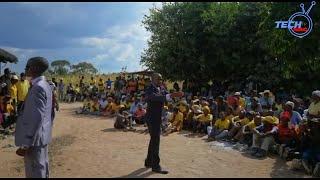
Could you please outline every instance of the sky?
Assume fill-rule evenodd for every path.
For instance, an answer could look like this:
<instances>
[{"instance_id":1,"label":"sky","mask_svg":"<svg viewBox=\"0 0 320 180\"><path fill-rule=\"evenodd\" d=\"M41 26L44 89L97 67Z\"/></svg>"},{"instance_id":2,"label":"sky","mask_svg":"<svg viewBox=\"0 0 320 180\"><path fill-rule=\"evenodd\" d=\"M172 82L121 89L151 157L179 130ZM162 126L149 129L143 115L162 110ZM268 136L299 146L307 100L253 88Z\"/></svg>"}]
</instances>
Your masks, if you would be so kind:
<instances>
[{"instance_id":1,"label":"sky","mask_svg":"<svg viewBox=\"0 0 320 180\"><path fill-rule=\"evenodd\" d=\"M151 33L146 31L142 24L143 16L149 13L149 8L155 7L161 7L161 2L90 2L29 2L17 2L15 3L0 3L0 20L1 24L0 33L0 47L17 56L19 61L17 64L7 64L6 66L19 73L23 71L26 63L29 58L36 56L42 56L46 58L51 62L54 60L67 60L72 64L76 64L80 62L90 62L102 73L120 72L122 67L127 66L127 71L135 71L145 69L140 64L140 57L143 49L147 48L147 41Z\"/></svg>"}]
</instances>

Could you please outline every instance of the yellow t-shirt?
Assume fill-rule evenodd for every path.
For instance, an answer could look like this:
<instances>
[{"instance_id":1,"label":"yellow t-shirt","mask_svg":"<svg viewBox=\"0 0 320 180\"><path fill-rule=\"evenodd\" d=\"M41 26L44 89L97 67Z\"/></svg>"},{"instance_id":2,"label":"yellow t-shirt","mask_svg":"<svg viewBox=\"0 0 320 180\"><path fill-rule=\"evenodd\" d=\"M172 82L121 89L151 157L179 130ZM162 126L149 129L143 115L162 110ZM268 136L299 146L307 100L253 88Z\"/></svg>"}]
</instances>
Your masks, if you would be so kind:
<instances>
[{"instance_id":1,"label":"yellow t-shirt","mask_svg":"<svg viewBox=\"0 0 320 180\"><path fill-rule=\"evenodd\" d=\"M245 99L241 97L239 99L239 105L243 108L245 108L245 103L246 105L245 100Z\"/></svg>"},{"instance_id":2,"label":"yellow t-shirt","mask_svg":"<svg viewBox=\"0 0 320 180\"><path fill-rule=\"evenodd\" d=\"M75 90L76 93L80 93L80 88L78 87L76 87Z\"/></svg>"},{"instance_id":3,"label":"yellow t-shirt","mask_svg":"<svg viewBox=\"0 0 320 180\"><path fill-rule=\"evenodd\" d=\"M84 100L83 102L83 106L84 108L88 108L92 106L90 106L91 104L92 103L88 100Z\"/></svg>"},{"instance_id":4,"label":"yellow t-shirt","mask_svg":"<svg viewBox=\"0 0 320 180\"><path fill-rule=\"evenodd\" d=\"M229 119L225 119L223 122L221 119L218 119L215 123L215 125L214 125L217 129L221 130L225 130L229 129L230 123L231 121Z\"/></svg>"},{"instance_id":5,"label":"yellow t-shirt","mask_svg":"<svg viewBox=\"0 0 320 180\"><path fill-rule=\"evenodd\" d=\"M16 101L17 103L17 86L15 85L11 85L10 88L10 93L11 99Z\"/></svg>"},{"instance_id":6,"label":"yellow t-shirt","mask_svg":"<svg viewBox=\"0 0 320 180\"><path fill-rule=\"evenodd\" d=\"M14 112L14 108L11 104L7 104L7 113L12 114Z\"/></svg>"},{"instance_id":7,"label":"yellow t-shirt","mask_svg":"<svg viewBox=\"0 0 320 180\"><path fill-rule=\"evenodd\" d=\"M118 112L119 107L116 103L111 103L111 110L116 112L117 110Z\"/></svg>"},{"instance_id":8,"label":"yellow t-shirt","mask_svg":"<svg viewBox=\"0 0 320 180\"><path fill-rule=\"evenodd\" d=\"M130 108L132 103L130 102L125 102L121 104L124 105L126 109Z\"/></svg>"},{"instance_id":9,"label":"yellow t-shirt","mask_svg":"<svg viewBox=\"0 0 320 180\"><path fill-rule=\"evenodd\" d=\"M98 85L98 89L99 91L103 91L104 89L104 83L100 81L99 81Z\"/></svg>"},{"instance_id":10,"label":"yellow t-shirt","mask_svg":"<svg viewBox=\"0 0 320 180\"><path fill-rule=\"evenodd\" d=\"M180 112L178 112L175 117L172 121L173 126L177 126L176 127L178 131L182 129L183 119L183 114ZM172 117L174 117L173 115Z\"/></svg>"},{"instance_id":11,"label":"yellow t-shirt","mask_svg":"<svg viewBox=\"0 0 320 180\"><path fill-rule=\"evenodd\" d=\"M309 107L308 109L308 113L315 116L319 116L320 114L320 103L319 101L316 105L314 102L312 102Z\"/></svg>"},{"instance_id":12,"label":"yellow t-shirt","mask_svg":"<svg viewBox=\"0 0 320 180\"><path fill-rule=\"evenodd\" d=\"M187 108L183 105L179 105L178 108L181 113L185 113L187 110Z\"/></svg>"},{"instance_id":13,"label":"yellow t-shirt","mask_svg":"<svg viewBox=\"0 0 320 180\"><path fill-rule=\"evenodd\" d=\"M91 80L90 83L92 85L96 85L96 80Z\"/></svg>"},{"instance_id":14,"label":"yellow t-shirt","mask_svg":"<svg viewBox=\"0 0 320 180\"><path fill-rule=\"evenodd\" d=\"M255 128L256 127L258 126L254 123L253 119L252 121L247 124L247 125L250 129L251 130Z\"/></svg>"},{"instance_id":15,"label":"yellow t-shirt","mask_svg":"<svg viewBox=\"0 0 320 180\"><path fill-rule=\"evenodd\" d=\"M228 115L230 116L226 116L226 120L227 119L231 122L232 122L232 118L235 116L231 115Z\"/></svg>"},{"instance_id":16,"label":"yellow t-shirt","mask_svg":"<svg viewBox=\"0 0 320 180\"><path fill-rule=\"evenodd\" d=\"M99 103L92 101L89 103L91 104L91 108L90 111L93 112L99 111Z\"/></svg>"},{"instance_id":17,"label":"yellow t-shirt","mask_svg":"<svg viewBox=\"0 0 320 180\"><path fill-rule=\"evenodd\" d=\"M138 82L138 89L140 90L144 90L145 86L145 82L144 79L140 79Z\"/></svg>"},{"instance_id":18,"label":"yellow t-shirt","mask_svg":"<svg viewBox=\"0 0 320 180\"><path fill-rule=\"evenodd\" d=\"M235 116L237 117L232 118L232 122L237 123L235 122L240 122L241 126L243 126L249 123L251 121L249 119L245 117L246 118L240 119L239 116Z\"/></svg>"},{"instance_id":19,"label":"yellow t-shirt","mask_svg":"<svg viewBox=\"0 0 320 180\"><path fill-rule=\"evenodd\" d=\"M18 101L25 101L26 96L28 92L30 85L28 81L26 80L22 81L19 81L16 86L17 86L17 95Z\"/></svg>"},{"instance_id":20,"label":"yellow t-shirt","mask_svg":"<svg viewBox=\"0 0 320 180\"><path fill-rule=\"evenodd\" d=\"M197 118L199 122L211 122L213 118L212 114L208 114L206 117L204 114L201 114L196 117Z\"/></svg>"}]
</instances>

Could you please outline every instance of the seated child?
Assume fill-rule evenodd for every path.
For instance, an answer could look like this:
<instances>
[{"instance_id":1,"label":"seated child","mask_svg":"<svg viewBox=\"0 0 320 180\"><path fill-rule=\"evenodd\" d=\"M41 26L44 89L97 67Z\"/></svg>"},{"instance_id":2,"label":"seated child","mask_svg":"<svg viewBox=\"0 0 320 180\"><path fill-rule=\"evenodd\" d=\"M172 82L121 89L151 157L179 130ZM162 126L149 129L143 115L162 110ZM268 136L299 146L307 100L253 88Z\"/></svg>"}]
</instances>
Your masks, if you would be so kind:
<instances>
[{"instance_id":1,"label":"seated child","mask_svg":"<svg viewBox=\"0 0 320 180\"><path fill-rule=\"evenodd\" d=\"M100 113L100 106L97 96L93 96L93 97L90 103L91 107L90 105L90 114L95 115L99 115Z\"/></svg>"},{"instance_id":2,"label":"seated child","mask_svg":"<svg viewBox=\"0 0 320 180\"><path fill-rule=\"evenodd\" d=\"M162 119L161 125L161 128L162 132L165 132L169 125L169 120L171 117L172 113L168 111L170 110L169 109L168 106L164 106L164 110L163 108L161 119Z\"/></svg>"},{"instance_id":3,"label":"seated child","mask_svg":"<svg viewBox=\"0 0 320 180\"><path fill-rule=\"evenodd\" d=\"M210 124L211 123L213 118L212 114L208 114L210 113L210 108L208 106L204 106L206 107L203 107L203 114L196 116L195 118L198 122L197 126L197 130L201 133L204 132L202 133L207 133L207 128Z\"/></svg>"},{"instance_id":4,"label":"seated child","mask_svg":"<svg viewBox=\"0 0 320 180\"><path fill-rule=\"evenodd\" d=\"M8 127L12 128L12 126L16 121L16 115L14 109L14 108L11 103L11 98L10 96L6 96L2 98L2 102L1 109L3 122L1 124L4 129L8 128Z\"/></svg>"},{"instance_id":5,"label":"seated child","mask_svg":"<svg viewBox=\"0 0 320 180\"><path fill-rule=\"evenodd\" d=\"M135 112L133 116L134 121L138 124L144 124L145 122L144 118L146 113L146 111L147 110L143 109L142 104L138 104L138 108Z\"/></svg>"},{"instance_id":6,"label":"seated child","mask_svg":"<svg viewBox=\"0 0 320 180\"><path fill-rule=\"evenodd\" d=\"M289 127L290 115L289 113L283 113L281 117L280 118L280 123L278 126L278 135L276 139L276 142L280 144L279 150L278 152L281 158L286 159L288 158L288 155L289 151L293 151L296 146L297 141L297 137L296 133L294 129Z\"/></svg>"},{"instance_id":7,"label":"seated child","mask_svg":"<svg viewBox=\"0 0 320 180\"><path fill-rule=\"evenodd\" d=\"M180 112L179 111L177 107L176 106L173 110L173 114L172 119L169 120L170 123L168 128L169 128L167 132L164 134L168 134L173 132L180 131L182 130L183 122L183 114Z\"/></svg>"},{"instance_id":8,"label":"seated child","mask_svg":"<svg viewBox=\"0 0 320 180\"><path fill-rule=\"evenodd\" d=\"M262 118L262 125L259 126L253 129L253 142L251 150L251 155L256 157L258 158L265 157L267 154L270 147L270 146L274 144L274 136L277 134L278 130L277 126L279 119L273 116L267 116Z\"/></svg>"},{"instance_id":9,"label":"seated child","mask_svg":"<svg viewBox=\"0 0 320 180\"><path fill-rule=\"evenodd\" d=\"M81 109L76 111L76 114L88 114L90 111L91 103L90 96L86 95L84 95L84 99L85 98L83 102L83 105Z\"/></svg>"},{"instance_id":10,"label":"seated child","mask_svg":"<svg viewBox=\"0 0 320 180\"><path fill-rule=\"evenodd\" d=\"M248 124L250 121L246 116L246 112L243 110L241 110L239 116L237 116L233 118L232 117L231 124L231 128L228 134L228 137L232 139L244 125Z\"/></svg>"},{"instance_id":11,"label":"seated child","mask_svg":"<svg viewBox=\"0 0 320 180\"><path fill-rule=\"evenodd\" d=\"M246 145L250 146L252 145L252 141L253 129L261 125L261 117L258 113L254 113L252 110L249 114L248 119L251 120L248 124L244 125L238 133L234 136L234 140L237 141L238 141L243 144L248 144ZM251 117L251 116L253 117L254 115L253 121Z\"/></svg>"},{"instance_id":12,"label":"seated child","mask_svg":"<svg viewBox=\"0 0 320 180\"><path fill-rule=\"evenodd\" d=\"M214 140L220 140L226 137L227 137L231 121L229 120L224 112L220 112L220 119L216 120L214 126L211 123L211 126L208 126L207 130L208 132L208 139L209 141Z\"/></svg>"}]
</instances>

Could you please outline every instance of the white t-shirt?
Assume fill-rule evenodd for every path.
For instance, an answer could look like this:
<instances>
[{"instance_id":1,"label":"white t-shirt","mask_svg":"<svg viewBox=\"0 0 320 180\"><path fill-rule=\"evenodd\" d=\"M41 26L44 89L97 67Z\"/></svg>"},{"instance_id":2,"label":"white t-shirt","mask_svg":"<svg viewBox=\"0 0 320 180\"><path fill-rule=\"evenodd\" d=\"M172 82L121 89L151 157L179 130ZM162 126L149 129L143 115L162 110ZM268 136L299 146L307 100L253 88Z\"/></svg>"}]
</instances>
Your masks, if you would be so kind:
<instances>
[{"instance_id":1,"label":"white t-shirt","mask_svg":"<svg viewBox=\"0 0 320 180\"><path fill-rule=\"evenodd\" d=\"M106 100L99 100L99 105L102 106L100 107L104 109L104 107L105 109L108 103L108 101Z\"/></svg>"}]
</instances>

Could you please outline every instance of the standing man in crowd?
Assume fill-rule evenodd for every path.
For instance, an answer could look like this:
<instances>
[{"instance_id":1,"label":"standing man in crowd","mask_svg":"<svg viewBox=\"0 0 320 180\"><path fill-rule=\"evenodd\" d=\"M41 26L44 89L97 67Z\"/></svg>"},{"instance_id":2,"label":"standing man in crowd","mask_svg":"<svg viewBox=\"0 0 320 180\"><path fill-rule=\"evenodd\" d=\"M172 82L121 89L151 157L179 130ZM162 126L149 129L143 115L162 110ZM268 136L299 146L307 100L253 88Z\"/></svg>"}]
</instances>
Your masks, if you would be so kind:
<instances>
[{"instance_id":1,"label":"standing man in crowd","mask_svg":"<svg viewBox=\"0 0 320 180\"><path fill-rule=\"evenodd\" d=\"M28 60L25 70L27 76L31 78L32 86L21 109L21 113L19 114L16 126L15 143L19 148L16 152L17 155L24 157L26 178L49 178L49 172L48 145L51 141L51 135L53 123L52 120L52 90L50 86L43 75L46 70L48 69L49 65L48 61L42 57L34 57Z\"/></svg>"},{"instance_id":2,"label":"standing man in crowd","mask_svg":"<svg viewBox=\"0 0 320 180\"><path fill-rule=\"evenodd\" d=\"M146 89L146 94L145 92L146 99L147 105L148 103L146 118L150 135L151 137L149 144L148 153L147 157L145 161L145 167L152 168L152 171L157 173L166 174L169 172L164 170L160 167L159 148L160 143L161 125L161 116L165 101L171 101L173 97L182 97L184 93L179 92L168 94L166 90L160 87L162 83L162 76L158 73L152 74L152 81L150 85Z\"/></svg>"},{"instance_id":3,"label":"standing man in crowd","mask_svg":"<svg viewBox=\"0 0 320 180\"><path fill-rule=\"evenodd\" d=\"M60 81L58 85L58 91L59 97L59 101L63 101L64 99L64 88L65 86L63 82L63 79L60 79Z\"/></svg>"},{"instance_id":4,"label":"standing man in crowd","mask_svg":"<svg viewBox=\"0 0 320 180\"><path fill-rule=\"evenodd\" d=\"M19 111L21 107L24 102L29 89L30 85L28 81L26 79L25 73L21 73L20 76L20 80L17 84L18 98L18 102L17 107L18 111Z\"/></svg>"}]
</instances>

